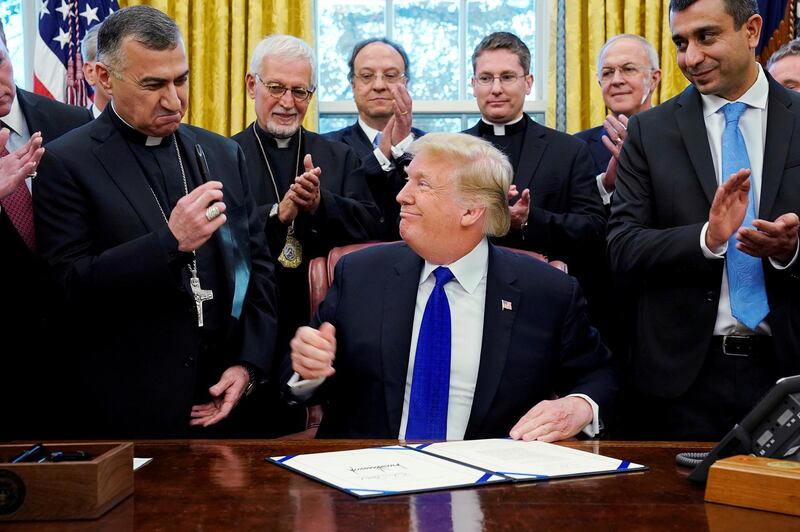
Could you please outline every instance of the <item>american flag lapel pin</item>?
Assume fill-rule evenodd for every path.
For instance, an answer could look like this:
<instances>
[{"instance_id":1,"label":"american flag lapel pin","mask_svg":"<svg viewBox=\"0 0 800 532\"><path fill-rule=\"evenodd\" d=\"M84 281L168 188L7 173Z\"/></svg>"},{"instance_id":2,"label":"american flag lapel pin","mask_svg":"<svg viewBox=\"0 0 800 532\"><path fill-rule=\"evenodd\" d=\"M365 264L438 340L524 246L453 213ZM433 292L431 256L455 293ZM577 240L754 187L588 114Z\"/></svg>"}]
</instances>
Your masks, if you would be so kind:
<instances>
[{"instance_id":1,"label":"american flag lapel pin","mask_svg":"<svg viewBox=\"0 0 800 532\"><path fill-rule=\"evenodd\" d=\"M502 300L501 301L501 308L503 311L507 310L511 311L512 309L512 304L510 301Z\"/></svg>"}]
</instances>

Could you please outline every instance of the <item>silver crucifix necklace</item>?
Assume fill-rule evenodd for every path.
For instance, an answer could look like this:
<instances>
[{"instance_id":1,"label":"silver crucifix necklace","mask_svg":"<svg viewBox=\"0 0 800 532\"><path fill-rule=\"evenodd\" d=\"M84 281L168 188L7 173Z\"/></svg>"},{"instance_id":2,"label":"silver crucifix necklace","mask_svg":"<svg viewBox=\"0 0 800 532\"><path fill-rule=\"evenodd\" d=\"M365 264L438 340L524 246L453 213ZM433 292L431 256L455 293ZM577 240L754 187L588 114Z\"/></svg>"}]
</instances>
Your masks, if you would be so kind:
<instances>
[{"instance_id":1,"label":"silver crucifix necklace","mask_svg":"<svg viewBox=\"0 0 800 532\"><path fill-rule=\"evenodd\" d=\"M198 275L197 258L196 252L192 251L193 260L191 264L186 266L190 273L190 288L195 303L198 322L198 327L204 327L203 312L203 303L213 299L213 291L201 287L200 280ZM180 169L185 195L188 195L188 184L184 167L175 135L173 132L173 144L175 148ZM148 186L165 221L168 223L168 219L154 191L148 181Z\"/></svg>"}]
</instances>

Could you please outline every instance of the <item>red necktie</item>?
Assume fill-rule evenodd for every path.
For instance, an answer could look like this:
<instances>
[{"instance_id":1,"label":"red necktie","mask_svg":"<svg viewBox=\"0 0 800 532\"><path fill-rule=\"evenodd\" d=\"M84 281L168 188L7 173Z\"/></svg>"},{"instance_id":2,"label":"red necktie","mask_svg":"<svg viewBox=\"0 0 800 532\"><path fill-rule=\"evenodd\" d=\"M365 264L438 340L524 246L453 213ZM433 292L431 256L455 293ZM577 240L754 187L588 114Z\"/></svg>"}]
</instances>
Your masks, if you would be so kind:
<instances>
[{"instance_id":1,"label":"red necktie","mask_svg":"<svg viewBox=\"0 0 800 532\"><path fill-rule=\"evenodd\" d=\"M10 220L23 240L30 250L35 252L36 246L33 215L32 198L24 179L11 194L0 201ZM4 157L9 155L8 150L4 148L0 153L0 157Z\"/></svg>"}]
</instances>

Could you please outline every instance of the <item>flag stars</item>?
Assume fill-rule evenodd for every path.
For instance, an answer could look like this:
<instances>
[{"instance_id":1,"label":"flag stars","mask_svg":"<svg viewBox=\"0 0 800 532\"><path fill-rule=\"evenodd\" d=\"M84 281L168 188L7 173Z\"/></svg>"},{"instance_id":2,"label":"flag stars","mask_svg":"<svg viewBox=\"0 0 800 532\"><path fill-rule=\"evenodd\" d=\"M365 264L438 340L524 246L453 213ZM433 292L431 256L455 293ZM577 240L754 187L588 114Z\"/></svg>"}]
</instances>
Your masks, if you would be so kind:
<instances>
[{"instance_id":1,"label":"flag stars","mask_svg":"<svg viewBox=\"0 0 800 532\"><path fill-rule=\"evenodd\" d=\"M41 19L45 15L47 15L51 14L48 7L48 0L41 0L41 4L39 14Z\"/></svg>"},{"instance_id":2,"label":"flag stars","mask_svg":"<svg viewBox=\"0 0 800 532\"><path fill-rule=\"evenodd\" d=\"M69 44L70 38L70 34L62 29L64 28L59 28L59 35L52 39L57 42L61 45L61 49L63 49L65 45Z\"/></svg>"},{"instance_id":3,"label":"flag stars","mask_svg":"<svg viewBox=\"0 0 800 532\"><path fill-rule=\"evenodd\" d=\"M86 23L87 27L91 25L92 21L94 20L99 22L99 18L97 15L98 7L92 8L87 4L84 12L80 13L80 16L86 17Z\"/></svg>"},{"instance_id":4,"label":"flag stars","mask_svg":"<svg viewBox=\"0 0 800 532\"><path fill-rule=\"evenodd\" d=\"M70 10L71 10L71 6L68 2L68 0L62 0L61 5L60 7L56 8L56 11L60 12L62 14L63 20L65 20L66 21L69 16Z\"/></svg>"}]
</instances>

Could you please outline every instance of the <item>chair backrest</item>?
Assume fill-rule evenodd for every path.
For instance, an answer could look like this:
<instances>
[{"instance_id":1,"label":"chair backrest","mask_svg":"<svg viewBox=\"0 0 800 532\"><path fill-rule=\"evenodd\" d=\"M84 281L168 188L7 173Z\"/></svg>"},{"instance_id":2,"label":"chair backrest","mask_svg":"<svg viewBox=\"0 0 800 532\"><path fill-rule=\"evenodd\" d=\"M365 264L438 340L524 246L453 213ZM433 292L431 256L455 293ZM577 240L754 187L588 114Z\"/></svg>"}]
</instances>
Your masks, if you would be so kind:
<instances>
[{"instance_id":1,"label":"chair backrest","mask_svg":"<svg viewBox=\"0 0 800 532\"><path fill-rule=\"evenodd\" d=\"M391 245L391 242L370 241L362 243L354 244L332 248L326 257L318 257L311 260L309 264L309 292L311 317L315 313L319 305L324 299L328 290L333 283L335 267L341 257L354 251L377 245ZM568 274L568 266L563 261L548 261L547 257L539 253L532 251L511 248L503 246L498 246L502 249L527 255L544 262Z\"/></svg>"}]
</instances>

